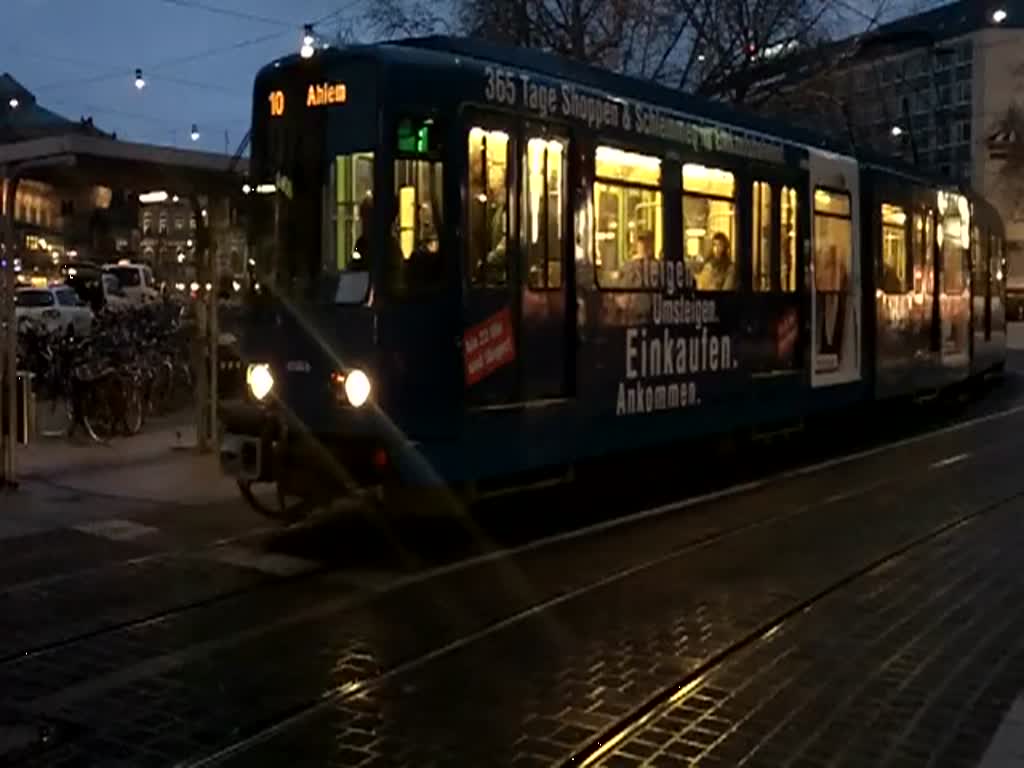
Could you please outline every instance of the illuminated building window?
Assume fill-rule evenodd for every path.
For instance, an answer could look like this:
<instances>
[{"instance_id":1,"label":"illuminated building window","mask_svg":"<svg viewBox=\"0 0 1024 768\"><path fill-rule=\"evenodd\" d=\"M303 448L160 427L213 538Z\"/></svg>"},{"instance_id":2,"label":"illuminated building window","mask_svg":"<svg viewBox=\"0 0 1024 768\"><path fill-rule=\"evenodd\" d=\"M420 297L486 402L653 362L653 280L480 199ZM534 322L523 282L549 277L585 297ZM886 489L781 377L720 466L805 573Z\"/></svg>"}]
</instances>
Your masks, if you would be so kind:
<instances>
[{"instance_id":1,"label":"illuminated building window","mask_svg":"<svg viewBox=\"0 0 1024 768\"><path fill-rule=\"evenodd\" d=\"M509 174L510 140L507 132L473 127L468 134L468 165L469 169L468 192L466 268L467 278L472 286L502 286L508 281L508 236L512 228L512 212L509 203L510 178Z\"/></svg>"},{"instance_id":2,"label":"illuminated building window","mask_svg":"<svg viewBox=\"0 0 1024 768\"><path fill-rule=\"evenodd\" d=\"M731 291L739 288L738 269L734 245L736 240L735 176L730 171L686 163L683 167L683 193L684 258L690 270L695 276L698 289L705 291Z\"/></svg>"},{"instance_id":3,"label":"illuminated building window","mask_svg":"<svg viewBox=\"0 0 1024 768\"><path fill-rule=\"evenodd\" d=\"M559 288L562 283L562 264L564 243L565 167L567 141L563 139L551 139L535 137L527 141L523 174L523 237L527 260L527 283L531 289Z\"/></svg>"},{"instance_id":4,"label":"illuminated building window","mask_svg":"<svg viewBox=\"0 0 1024 768\"><path fill-rule=\"evenodd\" d=\"M659 158L625 151L607 146L598 146L596 153L596 180L594 185L595 245L595 262L598 284L604 288L638 289L647 284L645 278L645 263L663 258L663 214L661 185L661 162Z\"/></svg>"}]
</instances>

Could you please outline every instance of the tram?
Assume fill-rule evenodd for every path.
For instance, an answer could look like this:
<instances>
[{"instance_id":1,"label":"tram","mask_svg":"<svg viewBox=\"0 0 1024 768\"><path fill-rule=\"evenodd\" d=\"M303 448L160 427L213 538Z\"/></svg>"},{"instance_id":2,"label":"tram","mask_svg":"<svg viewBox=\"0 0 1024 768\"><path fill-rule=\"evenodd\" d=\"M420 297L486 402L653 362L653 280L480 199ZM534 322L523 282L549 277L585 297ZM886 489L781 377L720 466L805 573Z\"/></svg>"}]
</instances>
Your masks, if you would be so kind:
<instances>
[{"instance_id":1,"label":"tram","mask_svg":"<svg viewBox=\"0 0 1024 768\"><path fill-rule=\"evenodd\" d=\"M969 191L882 159L859 155L841 142L648 83L536 52L441 36L318 51L312 58L288 57L265 66L255 80L249 185L254 225L249 251L256 266L241 343L248 374L246 399L222 404L221 465L260 510L290 520L317 503L365 488L483 488L559 476L578 462L800 419L877 400L937 389L1001 368L1005 359L1003 228L993 208ZM278 505L257 504L252 488L261 482L276 486Z\"/></svg>"}]
</instances>

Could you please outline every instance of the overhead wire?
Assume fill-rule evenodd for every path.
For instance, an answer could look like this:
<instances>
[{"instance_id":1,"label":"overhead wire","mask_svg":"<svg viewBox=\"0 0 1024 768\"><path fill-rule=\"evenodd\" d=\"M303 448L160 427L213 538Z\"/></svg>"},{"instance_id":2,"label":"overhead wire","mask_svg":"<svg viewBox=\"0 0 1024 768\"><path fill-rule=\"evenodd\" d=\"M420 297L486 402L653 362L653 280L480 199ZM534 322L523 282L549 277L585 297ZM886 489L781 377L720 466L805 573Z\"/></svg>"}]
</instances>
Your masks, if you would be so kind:
<instances>
[{"instance_id":1,"label":"overhead wire","mask_svg":"<svg viewBox=\"0 0 1024 768\"><path fill-rule=\"evenodd\" d=\"M182 8L198 10L208 13L232 18L294 29L297 25L292 22L222 7L210 5L198 0L158 0L164 3Z\"/></svg>"},{"instance_id":2,"label":"overhead wire","mask_svg":"<svg viewBox=\"0 0 1024 768\"><path fill-rule=\"evenodd\" d=\"M165 82L185 87L238 95L238 89L165 74L168 70L283 38L292 30L299 31L304 26L282 20L207 4L201 0L158 0L163 3L181 8L278 26L283 30L253 37L164 60L142 68L146 78L155 82ZM90 85L128 77L134 68L126 66L114 68L92 75L46 83L32 88L33 92L40 93L66 88ZM107 114L169 126L172 122L163 118L79 103L87 111L99 114ZM363 0L351 0L310 23L314 29L342 17ZM47 60L58 61L78 67L94 65L98 62L58 55L46 55ZM71 104L70 100L50 97L49 101L60 104ZM26 54L43 57L26 50ZM16 44L7 48L19 48Z\"/></svg>"}]
</instances>

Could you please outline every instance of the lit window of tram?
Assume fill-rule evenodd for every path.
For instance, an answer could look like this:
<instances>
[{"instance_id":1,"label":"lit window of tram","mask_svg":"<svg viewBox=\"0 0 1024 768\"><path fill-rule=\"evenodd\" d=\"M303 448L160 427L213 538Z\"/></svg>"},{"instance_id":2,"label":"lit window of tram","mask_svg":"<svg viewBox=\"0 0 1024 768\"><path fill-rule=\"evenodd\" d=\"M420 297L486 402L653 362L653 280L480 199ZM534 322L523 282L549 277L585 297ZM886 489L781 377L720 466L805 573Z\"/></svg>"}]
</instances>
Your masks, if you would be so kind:
<instances>
[{"instance_id":1,"label":"lit window of tram","mask_svg":"<svg viewBox=\"0 0 1024 768\"><path fill-rule=\"evenodd\" d=\"M566 141L535 137L527 140L523 189L524 233L526 247L528 284L531 289L557 288L561 286L561 245L563 241L564 217L565 151Z\"/></svg>"},{"instance_id":2,"label":"lit window of tram","mask_svg":"<svg viewBox=\"0 0 1024 768\"><path fill-rule=\"evenodd\" d=\"M689 268L695 276L698 289L705 291L730 291L738 288L738 269L735 250L736 234L735 175L729 171L696 164L684 164L682 171L683 191L684 257Z\"/></svg>"},{"instance_id":3,"label":"lit window of tram","mask_svg":"<svg viewBox=\"0 0 1024 768\"><path fill-rule=\"evenodd\" d=\"M504 285L508 278L507 246L511 223L509 160L510 145L509 134L503 131L473 127L468 134L468 158L469 162L467 275L471 284L484 285Z\"/></svg>"},{"instance_id":4,"label":"lit window of tram","mask_svg":"<svg viewBox=\"0 0 1024 768\"><path fill-rule=\"evenodd\" d=\"M607 288L639 288L644 285L644 263L663 258L663 221L661 184L661 162L659 158L625 151L613 147L599 146L596 152L596 181L594 187L595 215L595 255L599 284Z\"/></svg>"}]
</instances>

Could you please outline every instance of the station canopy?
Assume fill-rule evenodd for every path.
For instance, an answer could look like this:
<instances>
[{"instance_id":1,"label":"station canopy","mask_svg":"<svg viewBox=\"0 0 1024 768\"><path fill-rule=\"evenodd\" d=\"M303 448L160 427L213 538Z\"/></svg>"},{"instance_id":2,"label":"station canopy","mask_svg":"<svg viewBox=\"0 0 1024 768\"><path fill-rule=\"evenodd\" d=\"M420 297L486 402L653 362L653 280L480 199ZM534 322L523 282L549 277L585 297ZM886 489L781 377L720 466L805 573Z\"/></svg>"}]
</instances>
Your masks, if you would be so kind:
<instances>
[{"instance_id":1,"label":"station canopy","mask_svg":"<svg viewBox=\"0 0 1024 768\"><path fill-rule=\"evenodd\" d=\"M0 145L0 178L19 168L19 178L51 183L55 185L95 185L141 192L161 190L185 198L194 195L204 195L213 198L232 198L242 195L242 179L248 171L248 161L242 157L127 142L107 137L67 134Z\"/></svg>"}]
</instances>

